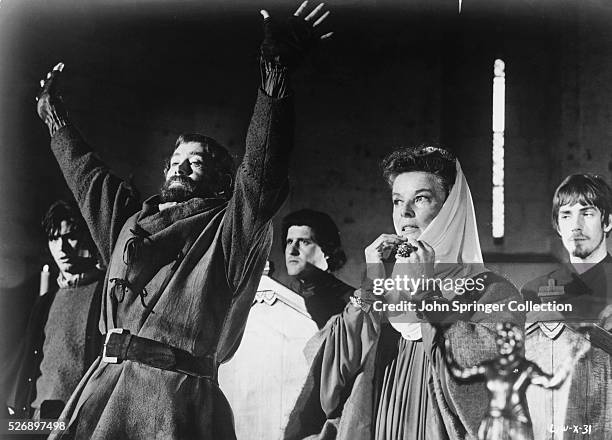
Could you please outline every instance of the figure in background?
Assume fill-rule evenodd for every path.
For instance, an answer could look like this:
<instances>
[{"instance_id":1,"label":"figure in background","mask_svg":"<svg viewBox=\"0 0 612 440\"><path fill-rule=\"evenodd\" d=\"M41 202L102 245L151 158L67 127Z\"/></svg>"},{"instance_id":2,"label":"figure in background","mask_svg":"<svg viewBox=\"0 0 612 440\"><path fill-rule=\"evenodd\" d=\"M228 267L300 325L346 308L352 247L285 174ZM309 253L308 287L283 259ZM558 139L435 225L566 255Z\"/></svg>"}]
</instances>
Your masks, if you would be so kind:
<instances>
[{"instance_id":1,"label":"figure in background","mask_svg":"<svg viewBox=\"0 0 612 440\"><path fill-rule=\"evenodd\" d=\"M235 174L230 153L212 138L198 134L180 135L169 157L160 194L149 198L139 207L131 187L113 174L93 152L69 120L56 91L62 64L47 76L38 99L38 114L50 129L52 149L108 267L104 288L100 329L106 336L103 356L96 360L70 399L61 417L69 420L70 434L79 439L180 439L211 438L229 440L235 438L231 409L217 383L217 366L231 357L238 347L272 241L272 219L288 193L287 168L293 141L294 115L289 76L302 58L324 35L318 30L325 17L322 4L307 14L304 1L286 26L280 26L263 10L265 36L261 48L262 81L248 133L244 158ZM64 435L55 431L50 439Z\"/></svg>"},{"instance_id":2,"label":"figure in background","mask_svg":"<svg viewBox=\"0 0 612 440\"><path fill-rule=\"evenodd\" d=\"M323 327L332 315L338 314L342 311L354 289L337 278L332 274L341 268L346 261L346 255L342 249L339 231L331 217L325 213L309 209L303 209L291 213L284 218L282 224L282 242L284 247L285 261L287 272L296 281L289 286L304 298L307 310L319 328Z\"/></svg>"},{"instance_id":3,"label":"figure in background","mask_svg":"<svg viewBox=\"0 0 612 440\"><path fill-rule=\"evenodd\" d=\"M341 313L354 289L334 276L333 272L341 268L346 261L346 256L342 248L339 230L329 215L310 209L302 209L289 214L282 221L282 241L284 247L287 272L296 281L290 286L304 298L307 310L320 329L306 344L303 351L309 364L308 374L285 427L283 438L290 439L301 436L303 432L319 431L326 418L319 402L321 376L322 348L331 326L330 318Z\"/></svg>"},{"instance_id":4,"label":"figure in background","mask_svg":"<svg viewBox=\"0 0 612 440\"><path fill-rule=\"evenodd\" d=\"M402 148L391 153L382 162L383 176L391 188L392 214L395 232L381 234L365 251L367 269L364 282L342 314L334 319L325 344L322 364L320 401L328 422L315 437L320 439L433 440L474 438L489 405L483 383L466 384L456 381L448 372L444 355L444 341L448 339L461 366L474 365L496 355L495 322L509 322L522 327L524 316L509 311L432 315L428 313L394 316L387 323L379 305L398 304L402 297L418 305L428 301L446 302L453 301L483 304L520 300L520 295L514 286L502 277L487 270L483 264L470 189L459 163L449 151L439 147L423 145L415 148ZM417 288L408 293L385 289L374 296L374 283L397 275L411 279L430 279L444 281L442 288ZM475 287L468 292L459 285Z\"/></svg>"},{"instance_id":5,"label":"figure in background","mask_svg":"<svg viewBox=\"0 0 612 440\"><path fill-rule=\"evenodd\" d=\"M98 328L100 312L103 273L98 266L97 253L84 220L75 203L59 200L52 204L43 218L42 226L47 238L49 250L58 269L57 288L48 291L38 298L33 307L21 347L18 369L7 404L14 416L19 418L50 419L58 418L63 408L82 377L99 354L102 346L102 337Z\"/></svg>"},{"instance_id":6,"label":"figure in background","mask_svg":"<svg viewBox=\"0 0 612 440\"><path fill-rule=\"evenodd\" d=\"M278 439L286 429L288 417L298 400L315 397L318 403L320 375L320 349L327 334L325 325L330 317L341 312L354 289L335 277L332 272L342 267L346 260L337 226L327 214L309 209L303 209L284 216L280 230L287 272L291 278L287 285L272 279L264 272L246 327L242 343L232 360L220 367L220 382L235 412L236 431L239 438L265 439ZM312 412L299 414L299 423L323 425L325 418L320 405L312 405Z\"/></svg>"},{"instance_id":7,"label":"figure in background","mask_svg":"<svg viewBox=\"0 0 612 440\"><path fill-rule=\"evenodd\" d=\"M536 440L553 438L552 425L560 429L562 425L581 426L581 433L565 432L563 439L583 438L582 426L590 426L592 435L612 438L612 337L612 268L612 257L607 250L607 240L612 229L612 188L602 177L591 174L573 174L564 179L554 193L552 208L552 222L569 256L569 263L564 264L553 271L525 284L522 290L524 298L538 303L553 300L573 306L571 311L561 315L548 312L531 312L527 315L526 342L526 357L550 372L557 368L565 353L586 345L591 347L587 354L577 364L567 385L555 392L546 391L530 398L529 405L532 417L541 426L533 425ZM590 334L590 343L582 335L583 330Z\"/></svg>"},{"instance_id":8,"label":"figure in background","mask_svg":"<svg viewBox=\"0 0 612 440\"><path fill-rule=\"evenodd\" d=\"M458 365L453 356L449 341L445 340L447 366L454 377L459 380L485 379L490 402L488 411L480 426L478 434L479 440L533 440L532 423L526 401L526 390L531 384L546 388L557 388L567 377L575 361L587 351L583 348L575 347L570 357L566 358L562 366L552 375L544 373L537 364L526 360L522 355L523 347L523 337L521 329L509 323L498 323L497 328L497 341L499 356L494 359L484 361L474 366L465 368Z\"/></svg>"}]
</instances>

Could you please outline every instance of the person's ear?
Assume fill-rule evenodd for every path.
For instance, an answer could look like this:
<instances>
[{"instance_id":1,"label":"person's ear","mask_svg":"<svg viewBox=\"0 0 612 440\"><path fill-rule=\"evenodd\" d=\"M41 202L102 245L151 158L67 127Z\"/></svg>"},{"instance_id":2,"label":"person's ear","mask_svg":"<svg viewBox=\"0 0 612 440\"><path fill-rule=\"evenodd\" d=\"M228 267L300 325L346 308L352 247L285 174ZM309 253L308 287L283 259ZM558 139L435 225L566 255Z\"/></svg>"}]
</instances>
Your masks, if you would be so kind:
<instances>
[{"instance_id":1,"label":"person's ear","mask_svg":"<svg viewBox=\"0 0 612 440\"><path fill-rule=\"evenodd\" d=\"M603 229L606 234L608 234L612 229L612 213L610 214L608 214L608 216L607 221L604 221L604 227Z\"/></svg>"},{"instance_id":2,"label":"person's ear","mask_svg":"<svg viewBox=\"0 0 612 440\"><path fill-rule=\"evenodd\" d=\"M233 177L230 173L226 173L222 175L221 178L225 185L223 187L229 190L230 189L232 188L233 184Z\"/></svg>"},{"instance_id":3,"label":"person's ear","mask_svg":"<svg viewBox=\"0 0 612 440\"><path fill-rule=\"evenodd\" d=\"M218 190L215 193L217 197L224 197L229 198L228 195L232 193L233 185L233 176L228 173L222 173L224 174L218 173L218 181L217 186Z\"/></svg>"}]
</instances>

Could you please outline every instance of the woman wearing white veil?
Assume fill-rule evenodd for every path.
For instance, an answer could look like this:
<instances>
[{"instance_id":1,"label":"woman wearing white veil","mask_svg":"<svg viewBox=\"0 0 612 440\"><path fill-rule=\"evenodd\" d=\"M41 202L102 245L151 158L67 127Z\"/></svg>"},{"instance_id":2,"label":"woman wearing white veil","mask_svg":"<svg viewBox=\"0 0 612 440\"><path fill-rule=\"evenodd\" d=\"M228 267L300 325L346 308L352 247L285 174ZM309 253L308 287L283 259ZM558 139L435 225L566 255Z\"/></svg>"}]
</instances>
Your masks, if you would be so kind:
<instances>
[{"instance_id":1,"label":"woman wearing white veil","mask_svg":"<svg viewBox=\"0 0 612 440\"><path fill-rule=\"evenodd\" d=\"M488 406L486 391L482 383L465 384L456 382L448 373L444 359L444 338L448 339L460 365L471 365L496 356L495 322L510 322L521 326L525 323L522 314L505 311L493 313L478 312L460 315L442 314L445 324L432 322L432 315L406 314L390 317L373 307L373 301L380 300L386 304L409 298L430 301L447 302L453 299L481 303L504 303L521 298L514 286L502 277L486 270L483 264L470 190L459 163L449 151L438 147L421 146L396 150L382 161L383 175L392 189L394 234L381 234L365 251L367 270L365 281L343 313L330 322L330 330L321 357L320 402L327 419L322 431L309 435L311 439L373 440L417 440L476 439L479 424ZM440 279L442 288L434 291L388 291L382 296L372 295L375 278L393 278L399 275L415 279ZM470 292L449 286L466 286L466 279L473 288Z\"/></svg>"}]
</instances>

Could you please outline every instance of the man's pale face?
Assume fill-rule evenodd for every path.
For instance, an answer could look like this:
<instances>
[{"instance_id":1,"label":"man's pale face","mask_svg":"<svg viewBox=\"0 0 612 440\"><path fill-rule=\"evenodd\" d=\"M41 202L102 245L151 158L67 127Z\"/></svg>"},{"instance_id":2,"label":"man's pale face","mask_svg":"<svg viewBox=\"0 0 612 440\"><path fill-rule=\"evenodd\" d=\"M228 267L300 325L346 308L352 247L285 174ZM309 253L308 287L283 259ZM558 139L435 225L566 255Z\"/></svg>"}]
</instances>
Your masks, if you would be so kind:
<instances>
[{"instance_id":1,"label":"man's pale face","mask_svg":"<svg viewBox=\"0 0 612 440\"><path fill-rule=\"evenodd\" d=\"M285 252L285 261L288 274L292 276L298 276L306 272L314 266L324 271L328 268L327 261L321 248L314 240L314 234L312 230L309 226L290 226L287 233Z\"/></svg>"},{"instance_id":2,"label":"man's pale face","mask_svg":"<svg viewBox=\"0 0 612 440\"><path fill-rule=\"evenodd\" d=\"M187 200L198 195L204 195L202 190L209 185L209 171L206 161L208 157L203 146L199 143L195 142L187 142L179 145L175 150L170 160L169 166L166 172L166 179L162 189L162 194L165 201L174 201L179 202Z\"/></svg>"},{"instance_id":3,"label":"man's pale face","mask_svg":"<svg viewBox=\"0 0 612 440\"><path fill-rule=\"evenodd\" d=\"M399 174L393 182L392 188L393 220L396 233L401 236L409 238L417 239L437 215L441 209L446 198L445 191L433 173L413 171Z\"/></svg>"},{"instance_id":4,"label":"man's pale face","mask_svg":"<svg viewBox=\"0 0 612 440\"><path fill-rule=\"evenodd\" d=\"M59 229L53 238L48 241L49 249L60 271L64 273L75 274L81 273L84 267L84 263L87 259L86 251L82 250L82 240L80 235L73 225L64 219L60 225Z\"/></svg>"},{"instance_id":5,"label":"man's pale face","mask_svg":"<svg viewBox=\"0 0 612 440\"><path fill-rule=\"evenodd\" d=\"M205 161L206 155L204 148L200 143L194 142L187 142L179 145L174 152L170 160L170 165L166 174L166 181L170 180L173 176L182 175L189 178L194 182L198 182L202 180L204 176Z\"/></svg>"},{"instance_id":6,"label":"man's pale face","mask_svg":"<svg viewBox=\"0 0 612 440\"><path fill-rule=\"evenodd\" d=\"M592 255L602 253L605 257L606 247L606 234L612 227L608 218L607 226L603 224L601 211L596 207L576 203L571 205L562 205L559 210L558 219L558 232L562 239L564 246L571 256L582 259L586 259Z\"/></svg>"}]
</instances>

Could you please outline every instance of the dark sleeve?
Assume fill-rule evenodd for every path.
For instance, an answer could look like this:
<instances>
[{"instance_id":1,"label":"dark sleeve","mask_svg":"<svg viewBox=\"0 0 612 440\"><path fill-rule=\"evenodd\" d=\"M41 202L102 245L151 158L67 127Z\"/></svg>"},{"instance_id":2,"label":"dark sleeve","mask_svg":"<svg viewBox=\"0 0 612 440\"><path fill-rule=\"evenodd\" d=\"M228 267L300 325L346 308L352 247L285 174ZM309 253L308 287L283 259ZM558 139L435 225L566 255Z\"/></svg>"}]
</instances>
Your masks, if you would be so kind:
<instances>
[{"instance_id":1,"label":"dark sleeve","mask_svg":"<svg viewBox=\"0 0 612 440\"><path fill-rule=\"evenodd\" d=\"M485 333L489 330L495 332L497 323L510 322L524 329L525 321L525 312L510 311L508 305L512 300L522 304L522 297L514 285L499 275L492 273L487 273L483 278L485 287L477 300L478 304L496 304L503 305L500 311L463 313L451 312L442 327L436 327L428 324L422 329L432 329L423 333L423 340L429 351L435 350L437 344L443 347L443 341L435 336L443 334L447 336L454 334L458 328L464 329L469 328L474 329L474 335L467 333L463 330L460 331L461 337L467 343L466 347L470 347L472 342L483 340L479 330L481 326L488 328ZM471 324L467 327L463 324L467 322Z\"/></svg>"},{"instance_id":2,"label":"dark sleeve","mask_svg":"<svg viewBox=\"0 0 612 440\"><path fill-rule=\"evenodd\" d=\"M329 333L326 339L322 359L320 393L320 400L323 411L330 417L336 414L348 387L362 367L368 355L375 345L380 334L381 322L380 312L376 312L371 309L367 312L348 303L343 312L335 317L331 323Z\"/></svg>"},{"instance_id":3,"label":"dark sleeve","mask_svg":"<svg viewBox=\"0 0 612 440\"><path fill-rule=\"evenodd\" d=\"M244 158L237 171L233 197L230 201L223 224L222 240L228 281L233 288L239 285L245 266L244 261L247 257L255 237L259 236L283 203L288 193L287 171L290 152L293 146L294 114L292 97L274 98L268 96L260 89L246 139L246 150Z\"/></svg>"},{"instance_id":4,"label":"dark sleeve","mask_svg":"<svg viewBox=\"0 0 612 440\"><path fill-rule=\"evenodd\" d=\"M13 383L8 393L7 400L7 405L15 411L15 415L22 418L30 418L31 406L36 396L36 382L40 374L40 366L43 356L43 346L45 337L44 330L48 317L49 311L55 297L56 291L51 291L36 300L32 308L25 334L13 359L12 365L7 366L13 379Z\"/></svg>"},{"instance_id":5,"label":"dark sleeve","mask_svg":"<svg viewBox=\"0 0 612 440\"><path fill-rule=\"evenodd\" d=\"M503 277L493 273L487 273L485 280L485 288L483 294L477 302L484 304L499 304L504 306L502 310L490 313L480 312L474 313L469 319L471 322L484 323L496 325L497 323L508 322L515 324L523 329L525 322L525 313L523 312L509 310L509 304L512 300L518 303L523 303L523 298L515 286Z\"/></svg>"},{"instance_id":6,"label":"dark sleeve","mask_svg":"<svg viewBox=\"0 0 612 440\"><path fill-rule=\"evenodd\" d=\"M467 320L460 320L444 329L426 324L422 326L425 349L429 351L432 364L439 382L435 384L440 390L450 411L456 415L468 432L476 438L478 428L489 403L485 382L481 381L470 383L459 382L448 371L444 355L444 339L449 339L453 354L460 367L468 368L499 356L496 343L496 323L511 322L523 330L525 322L525 313L509 311L507 305L511 301L523 301L520 293L510 282L495 274L489 273L486 287L479 301L480 303L505 304L504 311L488 313L480 312L475 313Z\"/></svg>"},{"instance_id":7,"label":"dark sleeve","mask_svg":"<svg viewBox=\"0 0 612 440\"><path fill-rule=\"evenodd\" d=\"M100 353L103 345L103 338L99 328L99 324L101 316L101 307L104 282L102 280L97 282L94 294L90 306L86 327L85 356L84 369L82 372L83 376Z\"/></svg>"},{"instance_id":8,"label":"dark sleeve","mask_svg":"<svg viewBox=\"0 0 612 440\"><path fill-rule=\"evenodd\" d=\"M117 176L110 172L108 168L91 150L78 131L73 126L69 125L57 131L51 141L51 147L67 183L80 207L82 214L88 225L90 233L99 250L104 265L108 266L112 250L121 228L127 219L139 209L138 197L135 191L125 182Z\"/></svg>"},{"instance_id":9,"label":"dark sleeve","mask_svg":"<svg viewBox=\"0 0 612 440\"><path fill-rule=\"evenodd\" d=\"M483 284L483 289L468 291L461 295L457 294L452 300L445 299L439 291L424 297L423 302L449 305L450 311L417 312L417 316L432 324L447 327L459 321L482 322L488 323L507 322L515 323L522 320L523 326L525 314L520 312L510 311L508 305L510 301L524 302L522 296L514 286L504 278L496 274L490 272L477 277ZM462 312L453 310L451 305L458 303L469 305L475 302L481 304L490 304L492 308L496 307L501 310L487 312L466 310Z\"/></svg>"}]
</instances>

